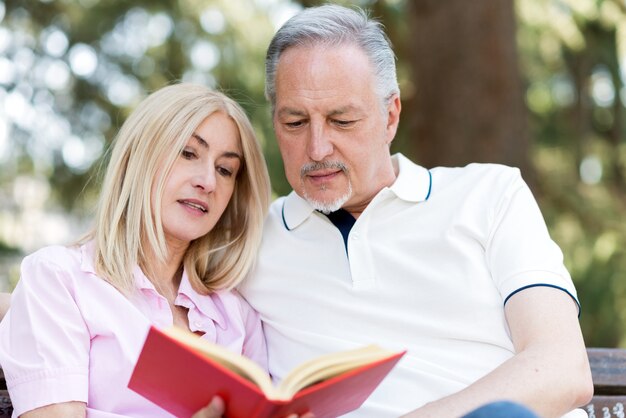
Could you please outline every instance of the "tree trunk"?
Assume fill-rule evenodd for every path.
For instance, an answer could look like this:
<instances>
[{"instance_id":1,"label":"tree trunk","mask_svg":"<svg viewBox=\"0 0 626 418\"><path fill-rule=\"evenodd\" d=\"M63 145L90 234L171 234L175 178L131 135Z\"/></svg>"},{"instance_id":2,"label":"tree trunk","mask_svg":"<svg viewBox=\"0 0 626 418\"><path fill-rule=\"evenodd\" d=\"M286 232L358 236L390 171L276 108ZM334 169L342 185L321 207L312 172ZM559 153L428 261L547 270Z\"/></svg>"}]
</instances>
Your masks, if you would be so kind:
<instances>
[{"instance_id":1,"label":"tree trunk","mask_svg":"<svg viewBox=\"0 0 626 418\"><path fill-rule=\"evenodd\" d=\"M402 121L408 131L408 151L417 161L428 167L440 165L455 166L475 162L488 162L501 163L519 167L528 182L533 183L529 152L530 145L523 88L517 58L514 0L416 0L408 2L411 37L405 41L409 59L412 65L412 97L405 97Z\"/></svg>"}]
</instances>

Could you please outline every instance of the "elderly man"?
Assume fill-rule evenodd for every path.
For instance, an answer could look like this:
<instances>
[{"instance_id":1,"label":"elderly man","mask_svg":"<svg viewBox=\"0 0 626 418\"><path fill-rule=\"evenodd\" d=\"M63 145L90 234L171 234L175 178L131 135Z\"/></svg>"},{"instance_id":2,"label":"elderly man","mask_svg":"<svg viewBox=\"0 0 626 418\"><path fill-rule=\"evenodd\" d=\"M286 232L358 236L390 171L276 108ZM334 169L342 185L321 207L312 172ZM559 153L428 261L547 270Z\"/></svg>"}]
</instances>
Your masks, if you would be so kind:
<instances>
[{"instance_id":1,"label":"elderly man","mask_svg":"<svg viewBox=\"0 0 626 418\"><path fill-rule=\"evenodd\" d=\"M296 364L314 356L374 342L390 348L408 349L408 354L354 417L458 417L485 403L505 399L519 402L545 417L561 416L588 402L592 393L591 375L578 319L579 308L575 289L562 260L562 253L550 237L535 200L517 169L497 165L473 164L463 168L422 168L401 155L389 155L402 111L393 52L380 25L358 10L330 5L304 10L286 23L274 36L266 57L266 95L272 106L273 122L287 177L294 191L272 203L257 269L240 291L261 314L268 342L270 371L278 380Z\"/></svg>"}]
</instances>

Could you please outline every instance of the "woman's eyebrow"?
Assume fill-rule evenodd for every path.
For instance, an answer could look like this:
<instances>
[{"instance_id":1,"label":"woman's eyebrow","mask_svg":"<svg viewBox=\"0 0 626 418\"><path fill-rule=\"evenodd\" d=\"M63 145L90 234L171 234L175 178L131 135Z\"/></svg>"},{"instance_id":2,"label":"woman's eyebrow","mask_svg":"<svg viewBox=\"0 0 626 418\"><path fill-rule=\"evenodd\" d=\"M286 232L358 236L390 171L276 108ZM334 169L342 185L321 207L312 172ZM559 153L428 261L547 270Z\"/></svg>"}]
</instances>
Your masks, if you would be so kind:
<instances>
[{"instance_id":1,"label":"woman's eyebrow","mask_svg":"<svg viewBox=\"0 0 626 418\"><path fill-rule=\"evenodd\" d=\"M238 159L242 162L244 160L242 155L241 155L237 152L231 151L227 151L223 153L222 152L222 156L228 158L234 158ZM206 140L205 140L198 134L193 132L192 137L196 139L199 144L204 148L208 149L209 145Z\"/></svg>"},{"instance_id":2,"label":"woman's eyebrow","mask_svg":"<svg viewBox=\"0 0 626 418\"><path fill-rule=\"evenodd\" d=\"M241 162L243 162L244 161L243 156L236 152L224 152L221 156L225 158L237 159Z\"/></svg>"},{"instance_id":3,"label":"woman's eyebrow","mask_svg":"<svg viewBox=\"0 0 626 418\"><path fill-rule=\"evenodd\" d=\"M192 135L202 147L207 148L209 148L207 141L198 134L194 132Z\"/></svg>"}]
</instances>

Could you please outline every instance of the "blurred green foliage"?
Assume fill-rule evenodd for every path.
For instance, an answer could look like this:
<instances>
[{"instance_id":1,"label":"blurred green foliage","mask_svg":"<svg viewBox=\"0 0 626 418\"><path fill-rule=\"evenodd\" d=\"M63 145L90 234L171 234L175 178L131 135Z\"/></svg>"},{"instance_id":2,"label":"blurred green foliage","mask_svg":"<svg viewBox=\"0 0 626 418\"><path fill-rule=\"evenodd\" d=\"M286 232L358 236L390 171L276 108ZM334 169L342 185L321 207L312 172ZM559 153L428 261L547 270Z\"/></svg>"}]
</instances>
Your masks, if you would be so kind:
<instances>
[{"instance_id":1,"label":"blurred green foliage","mask_svg":"<svg viewBox=\"0 0 626 418\"><path fill-rule=\"evenodd\" d=\"M0 275L16 281L15 258L6 249L30 250L32 246L21 243L24 234L14 226L31 219L23 214L38 206L44 214L58 210L80 219L87 218L97 194L97 180L89 181L105 159L107 146L134 105L149 92L179 79L211 84L237 99L249 114L262 143L277 196L289 192L272 131L268 105L263 97L264 50L278 25L302 6L286 0L202 0L158 1L84 0L68 1L0 0L0 123L0 255L14 264L0 270ZM536 193L553 237L563 249L565 261L575 281L583 309L581 322L588 346L626 346L626 129L624 106L626 99L626 4L621 0L525 0L517 3L519 58L526 88L526 101L533 141L532 156L537 179ZM419 94L419 87L411 83L411 70L403 54L410 40L406 19L406 0L348 2L371 8L383 21L398 52L400 85L408 94ZM395 149L408 153L411 133L402 128ZM33 178L50 186L26 187L15 179ZM35 199L45 194L45 204ZM308 0L304 6L320 3Z\"/></svg>"},{"instance_id":2,"label":"blurred green foliage","mask_svg":"<svg viewBox=\"0 0 626 418\"><path fill-rule=\"evenodd\" d=\"M576 283L582 307L581 323L587 344L595 346L626 346L626 131L624 107L626 100L626 6L622 1L572 1L553 2L535 0L518 2L519 30L519 53L527 83L527 102L531 117L531 127L535 143L533 161L538 173L538 192L541 207L552 234L563 250L566 263Z\"/></svg>"}]
</instances>

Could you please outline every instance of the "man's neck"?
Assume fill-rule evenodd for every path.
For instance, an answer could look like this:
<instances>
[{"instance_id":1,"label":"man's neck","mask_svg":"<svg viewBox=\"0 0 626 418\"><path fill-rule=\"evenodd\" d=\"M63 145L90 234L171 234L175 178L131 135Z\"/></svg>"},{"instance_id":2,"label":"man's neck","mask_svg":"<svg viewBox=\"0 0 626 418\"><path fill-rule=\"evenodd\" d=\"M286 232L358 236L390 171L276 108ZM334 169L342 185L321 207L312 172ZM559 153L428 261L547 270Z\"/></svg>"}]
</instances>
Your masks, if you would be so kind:
<instances>
[{"instance_id":1,"label":"man's neck","mask_svg":"<svg viewBox=\"0 0 626 418\"><path fill-rule=\"evenodd\" d=\"M364 199L353 203L349 201L341 208L350 213L357 220L359 217L380 191L387 187L391 187L395 182L399 173L399 167L396 159L392 159L389 171L383 178L385 179L379 185L371 195L367 195Z\"/></svg>"}]
</instances>

